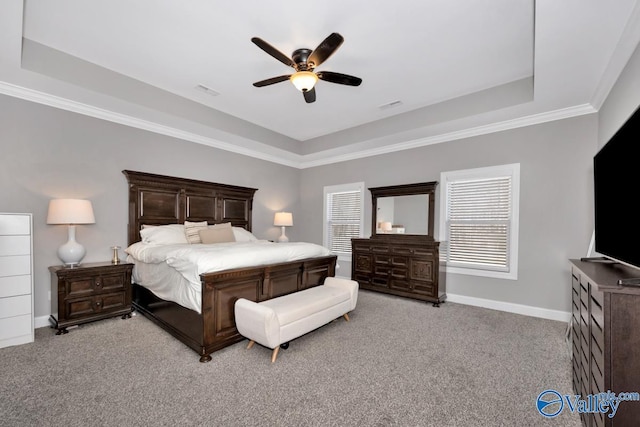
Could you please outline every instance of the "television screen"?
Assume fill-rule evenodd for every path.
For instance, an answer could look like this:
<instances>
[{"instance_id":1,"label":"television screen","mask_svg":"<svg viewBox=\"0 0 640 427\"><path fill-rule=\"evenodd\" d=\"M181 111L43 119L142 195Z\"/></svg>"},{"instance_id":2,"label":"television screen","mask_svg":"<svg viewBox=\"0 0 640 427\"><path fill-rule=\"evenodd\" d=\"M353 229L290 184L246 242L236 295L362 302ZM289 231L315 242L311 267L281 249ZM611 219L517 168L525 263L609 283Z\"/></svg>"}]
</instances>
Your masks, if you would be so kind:
<instances>
[{"instance_id":1,"label":"television screen","mask_svg":"<svg viewBox=\"0 0 640 427\"><path fill-rule=\"evenodd\" d=\"M640 269L640 213L637 207L640 196L640 158L637 153L640 148L640 108L638 108L626 122L594 157L594 183L595 223L595 250L606 257Z\"/></svg>"}]
</instances>

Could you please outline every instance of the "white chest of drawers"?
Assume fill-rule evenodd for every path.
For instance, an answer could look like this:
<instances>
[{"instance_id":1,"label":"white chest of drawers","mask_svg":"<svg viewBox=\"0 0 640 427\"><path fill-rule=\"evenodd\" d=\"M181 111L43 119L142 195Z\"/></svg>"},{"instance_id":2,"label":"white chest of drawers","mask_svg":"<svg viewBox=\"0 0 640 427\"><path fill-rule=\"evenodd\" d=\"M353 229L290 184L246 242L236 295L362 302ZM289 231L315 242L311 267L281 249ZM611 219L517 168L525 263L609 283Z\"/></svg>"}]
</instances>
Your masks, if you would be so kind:
<instances>
[{"instance_id":1,"label":"white chest of drawers","mask_svg":"<svg viewBox=\"0 0 640 427\"><path fill-rule=\"evenodd\" d=\"M32 214L0 213L0 348L34 341L33 288L32 229Z\"/></svg>"}]
</instances>

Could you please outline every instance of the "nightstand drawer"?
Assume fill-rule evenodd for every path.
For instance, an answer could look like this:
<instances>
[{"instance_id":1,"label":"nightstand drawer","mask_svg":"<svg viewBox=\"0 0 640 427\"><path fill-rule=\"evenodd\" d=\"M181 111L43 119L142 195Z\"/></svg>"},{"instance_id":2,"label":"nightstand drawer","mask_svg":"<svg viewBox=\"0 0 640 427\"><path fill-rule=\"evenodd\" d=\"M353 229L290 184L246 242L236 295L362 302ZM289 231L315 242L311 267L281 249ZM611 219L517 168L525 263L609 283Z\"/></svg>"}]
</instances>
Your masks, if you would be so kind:
<instances>
[{"instance_id":1,"label":"nightstand drawer","mask_svg":"<svg viewBox=\"0 0 640 427\"><path fill-rule=\"evenodd\" d=\"M27 295L31 294L31 275L22 275L18 276L14 276L0 277L0 298L19 295Z\"/></svg>"},{"instance_id":2,"label":"nightstand drawer","mask_svg":"<svg viewBox=\"0 0 640 427\"><path fill-rule=\"evenodd\" d=\"M13 317L21 315L30 314L32 309L31 304L31 295L30 294L26 295L22 295L4 298L0 299L0 318L6 318Z\"/></svg>"},{"instance_id":3,"label":"nightstand drawer","mask_svg":"<svg viewBox=\"0 0 640 427\"><path fill-rule=\"evenodd\" d=\"M122 273L118 273L114 274L105 274L95 277L87 277L69 278L65 280L65 292L66 298L75 298L102 292L108 292L116 290L123 290L125 287L126 274Z\"/></svg>"},{"instance_id":4,"label":"nightstand drawer","mask_svg":"<svg viewBox=\"0 0 640 427\"><path fill-rule=\"evenodd\" d=\"M118 293L104 294L88 298L70 299L65 302L67 318L70 320L77 317L83 317L94 314L106 313L110 311L116 311L124 308L127 306L124 292L116 292Z\"/></svg>"}]
</instances>

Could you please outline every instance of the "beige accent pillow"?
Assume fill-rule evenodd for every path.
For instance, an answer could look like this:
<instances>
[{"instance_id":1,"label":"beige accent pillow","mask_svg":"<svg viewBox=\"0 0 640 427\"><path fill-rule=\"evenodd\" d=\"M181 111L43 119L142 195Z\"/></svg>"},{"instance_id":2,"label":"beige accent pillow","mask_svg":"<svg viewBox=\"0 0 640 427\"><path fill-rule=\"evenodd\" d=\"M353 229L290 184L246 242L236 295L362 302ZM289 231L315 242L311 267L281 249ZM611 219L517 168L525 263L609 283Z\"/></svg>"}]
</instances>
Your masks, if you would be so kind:
<instances>
[{"instance_id":1,"label":"beige accent pillow","mask_svg":"<svg viewBox=\"0 0 640 427\"><path fill-rule=\"evenodd\" d=\"M201 230L207 229L208 225L207 221L198 222L194 222L184 221L184 229L186 237L189 243L194 244L202 243L199 233L200 229Z\"/></svg>"},{"instance_id":2,"label":"beige accent pillow","mask_svg":"<svg viewBox=\"0 0 640 427\"><path fill-rule=\"evenodd\" d=\"M222 224L218 224L204 229L199 230L199 234L202 244L209 244L231 242L235 242L236 240L230 223L226 223Z\"/></svg>"}]
</instances>

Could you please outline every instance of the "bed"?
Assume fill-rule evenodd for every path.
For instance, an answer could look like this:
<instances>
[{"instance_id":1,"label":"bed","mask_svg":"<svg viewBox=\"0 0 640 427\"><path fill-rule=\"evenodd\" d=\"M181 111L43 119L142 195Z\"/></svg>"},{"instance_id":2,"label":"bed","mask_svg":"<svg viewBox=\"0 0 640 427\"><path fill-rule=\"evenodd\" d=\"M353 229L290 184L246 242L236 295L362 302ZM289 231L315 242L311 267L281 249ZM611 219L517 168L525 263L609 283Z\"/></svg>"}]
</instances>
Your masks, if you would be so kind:
<instances>
[{"instance_id":1,"label":"bed","mask_svg":"<svg viewBox=\"0 0 640 427\"><path fill-rule=\"evenodd\" d=\"M236 330L234 319L234 303L239 297L255 301L262 301L322 284L325 278L335 275L336 256L329 254L288 261L246 266L199 274L200 309L168 299L161 298L141 283L132 283L132 302L134 309L168 332L198 353L202 362L211 361L211 353L244 339ZM212 226L230 223L236 232L242 230L251 231L253 195L257 189L125 170L129 188L129 204L128 241L129 247L141 241L141 231L143 227L164 226L171 224L200 223L205 221ZM169 288L182 279L173 269L164 267L167 271L162 276L165 283L157 283ZM135 263L134 278L153 277L144 271L149 265ZM273 248L281 244L260 242L265 246L271 244Z\"/></svg>"}]
</instances>

